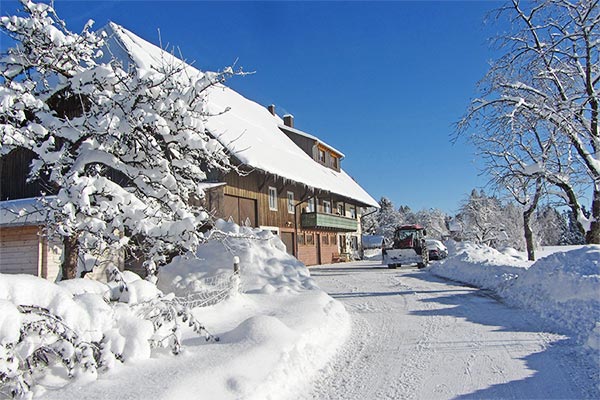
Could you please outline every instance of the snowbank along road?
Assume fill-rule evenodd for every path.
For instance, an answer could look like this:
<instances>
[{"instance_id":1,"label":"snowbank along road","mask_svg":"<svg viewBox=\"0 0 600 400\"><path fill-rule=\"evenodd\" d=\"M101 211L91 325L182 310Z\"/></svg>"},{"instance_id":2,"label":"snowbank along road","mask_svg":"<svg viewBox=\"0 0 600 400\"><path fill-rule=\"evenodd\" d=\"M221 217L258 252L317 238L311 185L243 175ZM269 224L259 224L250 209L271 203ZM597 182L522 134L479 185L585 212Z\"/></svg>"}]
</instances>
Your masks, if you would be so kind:
<instances>
[{"instance_id":1,"label":"snowbank along road","mask_svg":"<svg viewBox=\"0 0 600 400\"><path fill-rule=\"evenodd\" d=\"M485 292L441 279L424 270L404 267L397 270L389 270L378 263L364 261L311 268L311 273L323 290L343 303L353 317L353 331L349 340L336 357L316 378L313 391L304 397L308 399L450 399L565 399L598 398L598 389L587 373L589 365L583 365L567 337L545 331L544 323L529 312L504 305Z\"/></svg>"}]
</instances>

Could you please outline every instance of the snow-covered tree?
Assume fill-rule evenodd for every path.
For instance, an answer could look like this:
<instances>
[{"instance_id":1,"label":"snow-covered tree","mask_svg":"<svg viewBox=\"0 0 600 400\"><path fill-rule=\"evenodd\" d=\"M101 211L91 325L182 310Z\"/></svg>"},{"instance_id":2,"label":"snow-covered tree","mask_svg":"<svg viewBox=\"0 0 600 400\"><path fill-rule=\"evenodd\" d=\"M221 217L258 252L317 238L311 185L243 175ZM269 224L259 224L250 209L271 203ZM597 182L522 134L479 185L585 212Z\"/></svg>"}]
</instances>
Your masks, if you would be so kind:
<instances>
[{"instance_id":1,"label":"snow-covered tree","mask_svg":"<svg viewBox=\"0 0 600 400\"><path fill-rule=\"evenodd\" d=\"M435 209L427 209L421 210L414 214L413 221L415 221L410 223L417 223L425 227L427 231L427 236L434 239L441 239L449 234L449 231L447 227L447 215L439 209Z\"/></svg>"},{"instance_id":2,"label":"snow-covered tree","mask_svg":"<svg viewBox=\"0 0 600 400\"><path fill-rule=\"evenodd\" d=\"M509 201L501 204L501 209L499 221L500 231L498 238L495 244L496 248L510 247L522 251L528 250L529 259L534 259L533 252L534 247L533 234L531 230L531 240L530 247L527 247L526 242L527 236L523 236L524 228L524 221L523 217L525 209L522 205L514 202Z\"/></svg>"},{"instance_id":3,"label":"snow-covered tree","mask_svg":"<svg viewBox=\"0 0 600 400\"><path fill-rule=\"evenodd\" d=\"M395 208L393 202L386 197L382 197L379 202L380 208L374 213L366 217L363 222L363 226L366 232L383 236L387 238L393 237L393 234L396 227L402 223L401 216Z\"/></svg>"},{"instance_id":4,"label":"snow-covered tree","mask_svg":"<svg viewBox=\"0 0 600 400\"><path fill-rule=\"evenodd\" d=\"M517 0L511 0L498 14L508 19L514 29L499 40L504 55L495 61L480 87L482 96L474 101L460 127L467 131L472 125L481 132L475 134L495 142L496 149L489 153L506 160L500 166L510 166L511 170L535 181L539 177L560 189L561 196L577 217L578 228L586 233L587 243L600 243L600 151L599 112L600 58L598 49L600 14L597 0L545 0L528 2ZM591 216L587 217L583 211L584 191L591 188L592 193Z\"/></svg>"},{"instance_id":5,"label":"snow-covered tree","mask_svg":"<svg viewBox=\"0 0 600 400\"><path fill-rule=\"evenodd\" d=\"M502 210L500 201L497 198L488 196L484 193L474 189L467 200L461 206L457 219L462 228L463 239L490 246L496 246L504 237L504 225L502 219Z\"/></svg>"},{"instance_id":6,"label":"snow-covered tree","mask_svg":"<svg viewBox=\"0 0 600 400\"><path fill-rule=\"evenodd\" d=\"M542 246L554 246L567 244L564 239L567 235L568 229L567 221L564 215L557 211L553 206L546 204L535 213L533 225L537 242Z\"/></svg>"},{"instance_id":7,"label":"snow-covered tree","mask_svg":"<svg viewBox=\"0 0 600 400\"><path fill-rule=\"evenodd\" d=\"M585 238L579 229L577 220L571 210L563 212L563 215L567 222L567 229L562 238L560 244L563 245L579 245L585 243Z\"/></svg>"},{"instance_id":8,"label":"snow-covered tree","mask_svg":"<svg viewBox=\"0 0 600 400\"><path fill-rule=\"evenodd\" d=\"M170 254L191 250L204 240L201 229L210 217L200 206L193 206L204 196L199 182L206 178L206 171L212 168L229 169L229 159L223 147L204 129L206 89L233 72L202 74L173 57L164 59L164 63L153 69L124 68L118 60L98 63L105 37L90 30L91 20L79 34L70 31L49 5L22 0L23 14L0 17L0 29L17 43L0 59L0 131L1 157L19 149L25 149L35 155L30 174L31 179L44 178L53 196L46 197L48 233L61 237L64 245L63 278L74 277L79 256L132 250L143 253L150 272L166 260Z\"/></svg>"}]
</instances>

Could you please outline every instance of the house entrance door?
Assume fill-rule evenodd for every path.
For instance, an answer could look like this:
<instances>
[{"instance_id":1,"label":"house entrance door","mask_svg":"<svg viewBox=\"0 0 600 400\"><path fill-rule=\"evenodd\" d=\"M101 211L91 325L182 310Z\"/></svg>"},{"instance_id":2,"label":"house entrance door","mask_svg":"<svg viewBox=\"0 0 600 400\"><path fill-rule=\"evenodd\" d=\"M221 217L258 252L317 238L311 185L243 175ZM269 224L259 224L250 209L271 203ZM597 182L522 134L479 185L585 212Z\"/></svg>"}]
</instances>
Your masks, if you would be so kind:
<instances>
[{"instance_id":1,"label":"house entrance door","mask_svg":"<svg viewBox=\"0 0 600 400\"><path fill-rule=\"evenodd\" d=\"M291 255L294 255L294 234L291 232L281 232L281 239L284 244L285 244L287 253Z\"/></svg>"}]
</instances>

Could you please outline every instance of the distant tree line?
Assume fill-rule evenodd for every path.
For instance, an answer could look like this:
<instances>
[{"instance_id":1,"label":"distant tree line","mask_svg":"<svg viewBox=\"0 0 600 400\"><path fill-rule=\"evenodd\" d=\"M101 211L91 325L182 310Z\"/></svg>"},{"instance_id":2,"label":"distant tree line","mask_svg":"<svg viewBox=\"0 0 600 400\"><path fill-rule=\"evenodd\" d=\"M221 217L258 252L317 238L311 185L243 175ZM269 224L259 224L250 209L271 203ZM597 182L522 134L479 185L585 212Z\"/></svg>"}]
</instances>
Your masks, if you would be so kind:
<instances>
[{"instance_id":1,"label":"distant tree line","mask_svg":"<svg viewBox=\"0 0 600 400\"><path fill-rule=\"evenodd\" d=\"M524 252L527 248L523 232L523 222L522 215L524 206L509 200L486 194L483 190L474 189L468 197L464 199L458 211L454 216L434 208L415 211L405 205L396 207L388 197L382 197L379 202L381 208L363 219L363 229L365 233L391 238L396 227L405 224L418 224L425 227L429 238L445 240L467 241L500 249L510 247ZM534 246L576 245L585 243L585 237L580 230L576 219L572 211L550 204L544 204L537 207L531 219Z\"/></svg>"}]
</instances>

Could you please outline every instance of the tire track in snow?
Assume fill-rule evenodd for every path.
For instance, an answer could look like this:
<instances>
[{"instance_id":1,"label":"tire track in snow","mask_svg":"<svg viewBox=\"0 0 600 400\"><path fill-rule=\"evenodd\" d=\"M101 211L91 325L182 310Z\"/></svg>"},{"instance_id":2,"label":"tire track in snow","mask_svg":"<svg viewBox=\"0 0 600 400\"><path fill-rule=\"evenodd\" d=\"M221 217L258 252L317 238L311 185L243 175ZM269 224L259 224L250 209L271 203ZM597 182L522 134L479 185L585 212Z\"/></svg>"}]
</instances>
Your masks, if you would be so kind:
<instances>
[{"instance_id":1,"label":"tire track in snow","mask_svg":"<svg viewBox=\"0 0 600 400\"><path fill-rule=\"evenodd\" d=\"M577 357L563 337L544 331L543 325L525 311L508 307L481 291L435 277L427 272L410 269L394 270L365 268L366 263L312 269L320 275L317 280L321 287L344 304L353 319L352 332L348 341L331 363L322 370L311 391L299 399L449 399L458 397L499 399L544 398L595 398L598 391L590 381L586 367L578 365Z\"/></svg>"}]
</instances>

